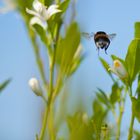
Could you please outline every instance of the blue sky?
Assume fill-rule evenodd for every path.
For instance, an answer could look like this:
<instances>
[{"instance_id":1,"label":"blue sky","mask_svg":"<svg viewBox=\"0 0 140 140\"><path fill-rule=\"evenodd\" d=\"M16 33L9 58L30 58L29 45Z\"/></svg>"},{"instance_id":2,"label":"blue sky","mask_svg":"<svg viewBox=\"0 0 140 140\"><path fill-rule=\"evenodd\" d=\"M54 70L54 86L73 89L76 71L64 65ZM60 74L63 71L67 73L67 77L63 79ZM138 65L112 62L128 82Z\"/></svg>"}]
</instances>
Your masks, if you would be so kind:
<instances>
[{"instance_id":1,"label":"blue sky","mask_svg":"<svg viewBox=\"0 0 140 140\"><path fill-rule=\"evenodd\" d=\"M43 105L42 100L34 95L31 91L28 86L28 80L33 76L39 77L31 44L29 39L23 22L16 12L12 12L4 15L0 15L0 82L4 81L7 78L11 77L12 81L10 84L3 92L0 96L0 139L5 140L34 140L35 133L40 131L41 114L43 110ZM116 38L112 41L110 46L108 50L108 55L104 55L104 51L100 50L100 56L107 60L111 65L112 63L110 56L112 53L124 59L127 51L127 47L133 38L134 30L134 24L136 21L140 21L140 16L139 9L140 1L138 0L133 1L127 0L122 1L122 0L113 1L111 0L77 0L77 16L76 18L80 25L81 31L88 32L94 32L102 30L108 33L115 33L117 34ZM84 96L84 100L89 113L91 113L91 104L94 97L94 92L98 86L108 92L110 91L111 80L105 72L100 63L98 59L98 55L93 41L89 41L85 39L82 39L82 43L84 47L84 51L87 53L87 57L76 74L73 77L72 83L72 87L75 89L83 84L84 88L82 94ZM128 100L126 108L126 115L124 116L124 120L129 120L130 105ZM124 124L127 128L129 124ZM77 98L75 102L78 100Z\"/></svg>"}]
</instances>

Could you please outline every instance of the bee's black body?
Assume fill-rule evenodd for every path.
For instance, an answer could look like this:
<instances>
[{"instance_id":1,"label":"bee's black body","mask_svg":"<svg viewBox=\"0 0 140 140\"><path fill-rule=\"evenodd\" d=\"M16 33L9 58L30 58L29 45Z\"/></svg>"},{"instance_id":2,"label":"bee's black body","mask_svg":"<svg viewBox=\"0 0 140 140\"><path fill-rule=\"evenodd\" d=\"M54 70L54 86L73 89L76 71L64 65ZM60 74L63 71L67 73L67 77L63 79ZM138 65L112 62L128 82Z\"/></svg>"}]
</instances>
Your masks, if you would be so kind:
<instances>
[{"instance_id":1,"label":"bee's black body","mask_svg":"<svg viewBox=\"0 0 140 140\"><path fill-rule=\"evenodd\" d=\"M97 48L99 54L99 49L102 48L100 49L105 49L105 53L107 54L107 52L106 52L110 44L110 43L112 40L116 35L115 33L111 34L107 34L107 33L103 31L99 31L95 33L91 32L93 33L88 33L84 32L82 33L84 37L86 37L88 39L94 39L95 44Z\"/></svg>"},{"instance_id":2,"label":"bee's black body","mask_svg":"<svg viewBox=\"0 0 140 140\"><path fill-rule=\"evenodd\" d=\"M94 40L98 50L100 49L98 48L105 49L105 54L106 52L106 51L110 44L110 40L108 36L105 32L102 31L98 31L94 36Z\"/></svg>"}]
</instances>

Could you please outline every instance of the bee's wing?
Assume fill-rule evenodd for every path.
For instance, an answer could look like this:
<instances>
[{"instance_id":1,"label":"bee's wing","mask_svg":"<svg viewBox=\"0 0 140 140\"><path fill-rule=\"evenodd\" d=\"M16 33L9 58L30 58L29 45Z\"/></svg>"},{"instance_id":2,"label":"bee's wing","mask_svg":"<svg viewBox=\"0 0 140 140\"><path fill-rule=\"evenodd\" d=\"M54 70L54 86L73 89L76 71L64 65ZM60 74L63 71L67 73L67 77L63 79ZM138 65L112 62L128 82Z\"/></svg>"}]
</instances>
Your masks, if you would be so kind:
<instances>
[{"instance_id":1,"label":"bee's wing","mask_svg":"<svg viewBox=\"0 0 140 140\"><path fill-rule=\"evenodd\" d=\"M93 32L91 33L82 32L82 36L89 40L94 36L94 33Z\"/></svg>"},{"instance_id":2,"label":"bee's wing","mask_svg":"<svg viewBox=\"0 0 140 140\"><path fill-rule=\"evenodd\" d=\"M114 33L112 34L108 34L109 39L112 40L116 37L116 34Z\"/></svg>"}]
</instances>

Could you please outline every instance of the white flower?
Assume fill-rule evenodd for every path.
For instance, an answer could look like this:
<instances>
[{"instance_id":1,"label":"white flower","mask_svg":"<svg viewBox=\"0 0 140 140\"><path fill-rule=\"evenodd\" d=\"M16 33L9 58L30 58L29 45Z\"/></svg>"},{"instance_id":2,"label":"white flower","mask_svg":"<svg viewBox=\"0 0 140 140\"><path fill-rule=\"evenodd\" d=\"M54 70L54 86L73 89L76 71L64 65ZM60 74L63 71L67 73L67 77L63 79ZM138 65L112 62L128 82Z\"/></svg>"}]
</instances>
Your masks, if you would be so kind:
<instances>
[{"instance_id":1,"label":"white flower","mask_svg":"<svg viewBox=\"0 0 140 140\"><path fill-rule=\"evenodd\" d=\"M113 65L114 66L108 69L110 70L119 77L122 78L122 79L127 77L128 75L128 74L124 66L121 61L117 60L114 60Z\"/></svg>"},{"instance_id":2,"label":"white flower","mask_svg":"<svg viewBox=\"0 0 140 140\"><path fill-rule=\"evenodd\" d=\"M42 96L41 88L37 79L36 78L32 78L28 81L30 82L28 83L33 92L38 96Z\"/></svg>"},{"instance_id":3,"label":"white flower","mask_svg":"<svg viewBox=\"0 0 140 140\"><path fill-rule=\"evenodd\" d=\"M16 2L15 4L14 0L4 0L1 2L5 5L2 7L0 7L0 13L4 14L5 13L10 12L8 11L12 11L16 9Z\"/></svg>"},{"instance_id":4,"label":"white flower","mask_svg":"<svg viewBox=\"0 0 140 140\"><path fill-rule=\"evenodd\" d=\"M39 26L40 24L41 28L42 26L45 31L47 27L47 25L46 21L49 20L50 17L55 14L59 12L60 12L62 11L58 9L58 5L55 5L55 4L48 7L48 8L40 2L38 0L34 0L33 5L33 10L31 10L27 8L26 7L26 12L29 14L33 15L33 16L30 21L30 25L38 24Z\"/></svg>"}]
</instances>

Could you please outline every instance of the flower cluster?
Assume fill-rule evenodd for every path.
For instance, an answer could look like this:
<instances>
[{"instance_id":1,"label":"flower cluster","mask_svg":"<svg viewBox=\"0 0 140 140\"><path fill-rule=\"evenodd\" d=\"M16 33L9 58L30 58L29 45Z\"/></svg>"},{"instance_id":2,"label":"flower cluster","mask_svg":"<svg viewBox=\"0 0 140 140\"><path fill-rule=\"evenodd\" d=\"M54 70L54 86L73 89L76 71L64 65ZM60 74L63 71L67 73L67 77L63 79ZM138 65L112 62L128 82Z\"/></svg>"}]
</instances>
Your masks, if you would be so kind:
<instances>
[{"instance_id":1,"label":"flower cluster","mask_svg":"<svg viewBox=\"0 0 140 140\"><path fill-rule=\"evenodd\" d=\"M34 0L33 5L33 10L31 10L27 8L26 7L26 12L31 15L33 15L33 16L30 21L30 25L32 26L32 25L36 24L40 25L45 31L47 28L47 23L46 21L50 19L51 16L57 13L61 12L62 11L58 9L59 6L54 4L48 7L47 7L37 0Z\"/></svg>"}]
</instances>

